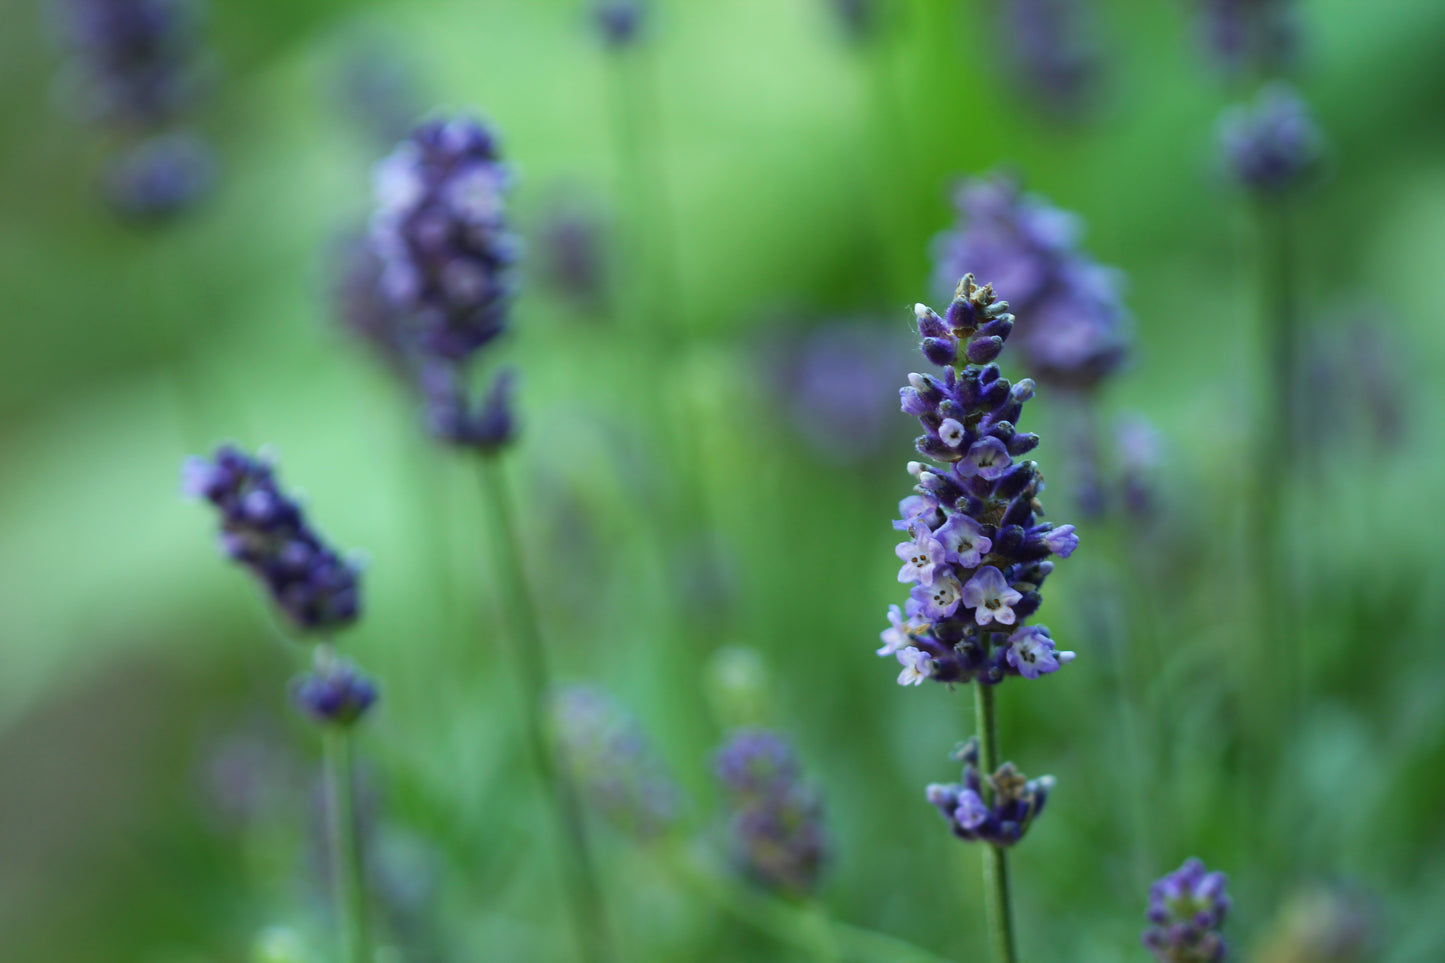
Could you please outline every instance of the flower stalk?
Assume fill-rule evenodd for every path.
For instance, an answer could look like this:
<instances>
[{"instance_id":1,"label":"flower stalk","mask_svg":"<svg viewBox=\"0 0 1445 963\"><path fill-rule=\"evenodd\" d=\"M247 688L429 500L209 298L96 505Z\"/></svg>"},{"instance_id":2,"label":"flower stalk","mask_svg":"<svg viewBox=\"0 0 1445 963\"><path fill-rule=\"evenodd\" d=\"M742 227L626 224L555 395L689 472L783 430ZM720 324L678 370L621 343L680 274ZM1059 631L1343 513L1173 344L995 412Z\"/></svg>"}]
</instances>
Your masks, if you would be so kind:
<instances>
[{"instance_id":1,"label":"flower stalk","mask_svg":"<svg viewBox=\"0 0 1445 963\"><path fill-rule=\"evenodd\" d=\"M1009 869L1005 849L988 841L983 847L983 872L988 919L989 938L995 963L1013 963L1017 960L1012 915ZM980 681L975 683L975 722L979 743L979 762L984 772L993 772L999 763L998 735L993 687ZM983 783L983 801L986 806L994 806L994 789L986 779Z\"/></svg>"},{"instance_id":2,"label":"flower stalk","mask_svg":"<svg viewBox=\"0 0 1445 963\"><path fill-rule=\"evenodd\" d=\"M328 828L334 903L343 963L368 963L370 956L369 926L363 865L356 820L355 791L350 727L329 725L323 732L323 751L329 822Z\"/></svg>"},{"instance_id":3,"label":"flower stalk","mask_svg":"<svg viewBox=\"0 0 1445 963\"><path fill-rule=\"evenodd\" d=\"M581 806L571 782L561 779L547 738L546 695L551 688L550 668L538 621L536 605L523 569L524 562L514 522L516 516L503 462L496 452L481 456L483 490L490 518L494 555L494 567L502 581L500 593L508 624L505 634L511 643L523 701L523 725L536 772L559 830L558 838L566 847L563 862L567 895L571 906L581 958L592 963L605 963L612 959L609 936Z\"/></svg>"}]
</instances>

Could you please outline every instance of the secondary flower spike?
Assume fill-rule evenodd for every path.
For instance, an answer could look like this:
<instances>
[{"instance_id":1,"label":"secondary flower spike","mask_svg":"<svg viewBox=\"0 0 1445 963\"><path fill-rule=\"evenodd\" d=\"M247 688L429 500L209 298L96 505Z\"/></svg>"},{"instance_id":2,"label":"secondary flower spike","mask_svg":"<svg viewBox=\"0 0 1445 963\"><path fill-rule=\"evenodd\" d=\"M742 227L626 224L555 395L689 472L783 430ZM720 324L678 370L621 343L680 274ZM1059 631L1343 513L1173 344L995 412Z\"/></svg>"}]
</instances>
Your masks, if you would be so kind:
<instances>
[{"instance_id":1,"label":"secondary flower spike","mask_svg":"<svg viewBox=\"0 0 1445 963\"><path fill-rule=\"evenodd\" d=\"M1191 858L1176 871L1166 875L1151 885L1147 917L1152 925L1142 933L1142 942L1161 963L1216 963L1226 958L1227 946L1218 932L1230 907L1230 899L1226 893L1227 877L1222 872L1209 872L1200 860Z\"/></svg>"},{"instance_id":2,"label":"secondary flower spike","mask_svg":"<svg viewBox=\"0 0 1445 963\"><path fill-rule=\"evenodd\" d=\"M1024 193L1016 179L1001 173L965 181L954 194L959 223L934 241L935 275L940 289L946 290L967 272L988 280L1001 298L1006 298L1020 318L1016 338L1026 370L1043 383L1078 389L1092 388L1119 369L1128 358L1132 340L1129 317L1122 307L1122 274L1099 264L1078 248L1082 229L1078 216L1054 207L1040 197ZM929 354L927 341L924 352L937 364L946 363ZM992 360L970 356L972 362Z\"/></svg>"},{"instance_id":3,"label":"secondary flower spike","mask_svg":"<svg viewBox=\"0 0 1445 963\"><path fill-rule=\"evenodd\" d=\"M1239 186L1259 195L1278 195L1305 183L1318 168L1324 151L1324 138L1302 98L1285 84L1274 84L1261 91L1253 104L1232 106L1222 117L1219 126L1219 143L1228 174Z\"/></svg>"},{"instance_id":4,"label":"secondary flower spike","mask_svg":"<svg viewBox=\"0 0 1445 963\"><path fill-rule=\"evenodd\" d=\"M954 756L964 761L963 782L956 784L930 784L926 791L927 800L938 809L955 835L963 839L985 841L998 846L1009 846L1019 841L1027 831L1034 818L1041 813L1054 783L1050 775L1028 781L1008 762L986 778L991 789L992 805L985 803L983 778L978 769L978 740L974 737Z\"/></svg>"},{"instance_id":5,"label":"secondary flower spike","mask_svg":"<svg viewBox=\"0 0 1445 963\"><path fill-rule=\"evenodd\" d=\"M1031 679L1054 672L1075 657L1073 652L1058 650L1045 627L1025 624L1041 604L1040 588L1053 568L1052 556L1067 558L1079 544L1073 525L1055 526L1040 520L1043 480L1036 463L1022 458L1038 444L1038 437L1016 429L1024 405L1035 393L1030 379L1010 384L993 364L1015 324L1007 305L969 275L959 282L954 300L943 317L920 303L915 309L924 357L943 368L941 376L914 373L901 391L902 410L918 418L925 432L915 442L918 451L938 464L909 463L909 471L917 481L913 494L900 503L901 518L892 524L907 537L894 551L902 564L897 579L913 586L904 607L891 606L879 656L893 656L901 666L900 685L917 685L928 678L947 683L973 681L994 684L1009 676Z\"/></svg>"},{"instance_id":6,"label":"secondary flower spike","mask_svg":"<svg viewBox=\"0 0 1445 963\"><path fill-rule=\"evenodd\" d=\"M715 772L730 798L733 812L731 832L735 858L749 877L765 887L793 896L803 896L813 892L828 854L828 842L822 819L822 804L815 792L802 781L801 770L790 746L780 735L766 730L741 730L716 755Z\"/></svg>"},{"instance_id":7,"label":"secondary flower spike","mask_svg":"<svg viewBox=\"0 0 1445 963\"><path fill-rule=\"evenodd\" d=\"M278 607L299 631L326 635L350 625L359 615L359 569L329 548L307 522L299 504L280 491L271 463L251 456L231 445L221 446L211 459L189 458L183 469L183 488L187 494L210 502L219 512L221 524L220 544L224 554L246 567L263 584Z\"/></svg>"}]
</instances>

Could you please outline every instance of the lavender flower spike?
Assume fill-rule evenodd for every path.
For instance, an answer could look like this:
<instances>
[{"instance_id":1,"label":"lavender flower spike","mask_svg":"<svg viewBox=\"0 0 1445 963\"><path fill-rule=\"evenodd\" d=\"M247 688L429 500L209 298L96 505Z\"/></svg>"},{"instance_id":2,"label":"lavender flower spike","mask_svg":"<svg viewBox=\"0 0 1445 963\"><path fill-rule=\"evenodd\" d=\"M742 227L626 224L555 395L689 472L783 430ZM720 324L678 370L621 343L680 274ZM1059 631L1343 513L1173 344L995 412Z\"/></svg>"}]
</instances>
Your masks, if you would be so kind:
<instances>
[{"instance_id":1,"label":"lavender flower spike","mask_svg":"<svg viewBox=\"0 0 1445 963\"><path fill-rule=\"evenodd\" d=\"M1324 147L1323 136L1300 96L1285 84L1274 84L1262 90L1253 104L1232 107L1222 117L1219 124L1219 143L1228 174L1237 185L1258 195L1277 195L1303 184L1321 163Z\"/></svg>"},{"instance_id":2,"label":"lavender flower spike","mask_svg":"<svg viewBox=\"0 0 1445 963\"><path fill-rule=\"evenodd\" d=\"M328 657L319 660L316 667L292 682L292 698L298 708L319 724L349 727L360 719L375 702L378 694L375 684L365 676L349 661L341 658Z\"/></svg>"},{"instance_id":3,"label":"lavender flower spike","mask_svg":"<svg viewBox=\"0 0 1445 963\"><path fill-rule=\"evenodd\" d=\"M183 487L188 495L205 499L219 510L221 521L221 547L224 554L248 568L270 593L275 603L299 631L324 635L349 626L359 615L359 569L327 547L308 524L299 505L280 490L271 463L250 456L233 446L221 445L211 460L190 458L183 468Z\"/></svg>"},{"instance_id":4,"label":"lavender flower spike","mask_svg":"<svg viewBox=\"0 0 1445 963\"><path fill-rule=\"evenodd\" d=\"M647 10L643 0L596 0L593 15L598 33L609 48L618 49L627 47L636 41L645 25Z\"/></svg>"},{"instance_id":5,"label":"lavender flower spike","mask_svg":"<svg viewBox=\"0 0 1445 963\"><path fill-rule=\"evenodd\" d=\"M1218 932L1231 905L1226 893L1227 877L1221 872L1209 872L1200 860L1191 858L1176 871L1166 875L1153 884L1150 890L1148 916L1151 926L1142 933L1142 942L1161 963L1216 963L1225 959L1228 948Z\"/></svg>"},{"instance_id":6,"label":"lavender flower spike","mask_svg":"<svg viewBox=\"0 0 1445 963\"><path fill-rule=\"evenodd\" d=\"M821 800L802 780L800 768L789 745L779 734L764 730L741 730L716 754L715 771L729 796L733 812L731 832L735 858L747 876L763 886L790 896L803 897L814 891L830 849L823 824Z\"/></svg>"},{"instance_id":7,"label":"lavender flower spike","mask_svg":"<svg viewBox=\"0 0 1445 963\"><path fill-rule=\"evenodd\" d=\"M959 283L955 298L943 317L921 304L915 308L924 356L943 367L942 377L914 373L901 393L902 410L918 418L925 432L916 441L917 450L938 464L910 463L910 471L918 480L914 493L899 506L904 516L893 525L909 537L894 549L902 564L897 578L913 585L905 608L892 607L879 656L892 656L904 667L898 678L900 685L919 685L927 677L944 683L978 681L991 686L1009 676L1036 679L1073 660L1073 653L1057 651L1045 627L1025 625L1041 604L1039 591L1053 566L1050 556L1069 557L1079 542L1073 525L1054 526L1039 520L1043 482L1036 463L1022 458L1036 446L1039 438L1016 429L1024 405L1035 393L1029 379L1011 385L993 364L1015 324L1007 303L995 300L991 286L978 286L970 274Z\"/></svg>"},{"instance_id":8,"label":"lavender flower spike","mask_svg":"<svg viewBox=\"0 0 1445 963\"><path fill-rule=\"evenodd\" d=\"M938 809L956 836L965 840L989 842L997 846L1011 846L1023 837L1035 817L1041 813L1054 783L1050 775L1027 781L1011 763L1006 763L986 778L992 791L992 805L985 803L983 779L979 771L978 738L974 737L967 742L955 756L964 762L963 781L958 784L932 784L926 788L927 800Z\"/></svg>"}]
</instances>

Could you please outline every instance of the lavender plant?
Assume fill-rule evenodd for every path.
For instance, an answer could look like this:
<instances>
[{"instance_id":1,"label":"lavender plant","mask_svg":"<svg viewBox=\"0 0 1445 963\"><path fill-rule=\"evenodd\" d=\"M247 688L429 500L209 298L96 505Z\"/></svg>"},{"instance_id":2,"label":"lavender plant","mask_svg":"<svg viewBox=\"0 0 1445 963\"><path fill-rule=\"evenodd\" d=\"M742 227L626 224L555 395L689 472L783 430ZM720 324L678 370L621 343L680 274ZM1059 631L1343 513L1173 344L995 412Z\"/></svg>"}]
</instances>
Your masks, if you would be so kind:
<instances>
[{"instance_id":1,"label":"lavender plant","mask_svg":"<svg viewBox=\"0 0 1445 963\"><path fill-rule=\"evenodd\" d=\"M1012 71L1024 91L1040 106L1057 118L1075 120L1084 116L1096 94L1104 64L1102 47L1096 40L1097 12L1091 0L1008 0L1001 7L1002 31L1012 63Z\"/></svg>"},{"instance_id":2,"label":"lavender plant","mask_svg":"<svg viewBox=\"0 0 1445 963\"><path fill-rule=\"evenodd\" d=\"M1219 120L1218 135L1221 153L1227 173L1237 186L1258 197L1277 197L1302 185L1320 166L1325 141L1304 100L1290 87L1279 82L1263 87L1252 104L1230 107Z\"/></svg>"},{"instance_id":3,"label":"lavender plant","mask_svg":"<svg viewBox=\"0 0 1445 963\"><path fill-rule=\"evenodd\" d=\"M354 624L359 614L359 569L336 554L309 525L299 504L280 490L272 464L225 444L210 459L192 458L183 466L183 491L212 504L220 515L222 552L252 573L293 628L315 644L312 668L292 682L292 696L299 709L322 728L326 777L333 887L343 963L366 963L370 960L368 910L356 821L351 731L377 699L376 686L349 661L336 655L333 634Z\"/></svg>"},{"instance_id":4,"label":"lavender plant","mask_svg":"<svg viewBox=\"0 0 1445 963\"><path fill-rule=\"evenodd\" d=\"M716 755L714 770L727 795L731 811L730 836L735 862L749 879L781 895L802 899L813 894L828 857L829 843L823 822L822 803L816 792L803 782L801 769L789 743L778 733L760 728L737 731Z\"/></svg>"},{"instance_id":5,"label":"lavender plant","mask_svg":"<svg viewBox=\"0 0 1445 963\"><path fill-rule=\"evenodd\" d=\"M400 344L417 373L432 436L456 449L479 456L494 545L494 558L523 697L524 725L536 769L557 824L579 947L585 957L601 961L611 956L581 806L569 781L560 779L547 738L545 698L551 671L515 525L517 516L500 455L516 437L510 370L498 372L480 399L471 394L471 367L507 329L518 246L506 217L505 193L511 179L491 130L471 118L458 116L425 121L376 167L376 206L369 239L380 266L378 284L400 321Z\"/></svg>"},{"instance_id":6,"label":"lavender plant","mask_svg":"<svg viewBox=\"0 0 1445 963\"><path fill-rule=\"evenodd\" d=\"M645 27L648 13L647 5L641 0L594 0L592 14L598 36L610 47L621 48L629 46L638 40L641 32Z\"/></svg>"},{"instance_id":7,"label":"lavender plant","mask_svg":"<svg viewBox=\"0 0 1445 963\"><path fill-rule=\"evenodd\" d=\"M1293 59L1299 41L1293 0L1197 0L1198 6L1196 14L1201 45L1209 57L1226 76L1233 77L1250 73L1265 75L1277 72Z\"/></svg>"},{"instance_id":8,"label":"lavender plant","mask_svg":"<svg viewBox=\"0 0 1445 963\"><path fill-rule=\"evenodd\" d=\"M943 317L922 304L915 307L923 356L943 369L941 377L914 373L900 393L903 411L918 418L925 432L915 442L919 452L936 464L911 462L907 469L918 480L913 494L902 501L895 527L909 536L895 551L902 561L898 581L913 585L905 607L891 606L879 656L893 656L901 665L899 685L920 685L926 680L975 684L977 737L962 753L966 766L962 785L929 787L927 795L962 838L983 841L991 939L998 963L1016 960L1005 848L1020 840L1047 798L1051 780L1026 781L1000 757L994 707L994 687L1009 677L1036 679L1074 660L1075 653L1058 649L1045 626L1025 624L1041 605L1040 589L1055 566L1050 556L1069 557L1079 542L1073 526L1041 522L1043 480L1036 463L1022 458L1038 445L1038 435L1017 431L1017 421L1036 387L1029 378L1011 385L994 363L1015 325L1008 303L996 299L991 285L978 286L970 273L959 282L952 302Z\"/></svg>"},{"instance_id":9,"label":"lavender plant","mask_svg":"<svg viewBox=\"0 0 1445 963\"><path fill-rule=\"evenodd\" d=\"M215 165L211 150L195 135L182 132L182 122L198 97L201 55L198 6L189 0L59 0L55 5L60 36L68 57L63 88L68 100L89 120L110 133L116 144L103 180L106 197L120 213L140 218L158 218L176 213L192 204L211 184Z\"/></svg>"},{"instance_id":10,"label":"lavender plant","mask_svg":"<svg viewBox=\"0 0 1445 963\"><path fill-rule=\"evenodd\" d=\"M1219 932L1230 906L1230 899L1226 893L1227 877L1222 872L1210 872L1200 860L1191 858L1173 873L1167 874L1151 885L1147 917L1151 925L1142 933L1142 942L1161 963L1218 963L1226 958L1227 946Z\"/></svg>"}]
</instances>

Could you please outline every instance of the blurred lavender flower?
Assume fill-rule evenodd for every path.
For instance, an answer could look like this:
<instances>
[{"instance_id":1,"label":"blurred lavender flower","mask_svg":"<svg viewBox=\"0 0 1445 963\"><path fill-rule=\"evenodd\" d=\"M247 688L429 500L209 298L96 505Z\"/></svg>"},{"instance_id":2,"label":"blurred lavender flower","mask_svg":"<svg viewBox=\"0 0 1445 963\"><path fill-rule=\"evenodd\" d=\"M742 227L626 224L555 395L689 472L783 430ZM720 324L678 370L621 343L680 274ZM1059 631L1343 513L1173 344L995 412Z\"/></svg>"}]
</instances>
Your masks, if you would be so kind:
<instances>
[{"instance_id":1,"label":"blurred lavender flower","mask_svg":"<svg viewBox=\"0 0 1445 963\"><path fill-rule=\"evenodd\" d=\"M823 824L822 804L816 793L803 783L800 768L789 744L778 734L764 729L739 730L716 755L715 771L729 797L732 812L731 835L737 861L745 873L758 884L796 898L809 895L816 886L830 847Z\"/></svg>"},{"instance_id":2,"label":"blurred lavender flower","mask_svg":"<svg viewBox=\"0 0 1445 963\"><path fill-rule=\"evenodd\" d=\"M198 768L199 786L207 813L213 816L221 828L235 831L279 814L292 799L296 791L298 764L282 734L271 722L263 717L203 742Z\"/></svg>"},{"instance_id":3,"label":"blurred lavender flower","mask_svg":"<svg viewBox=\"0 0 1445 963\"><path fill-rule=\"evenodd\" d=\"M644 0L594 0L593 17L598 34L609 47L616 49L627 47L639 39L640 33L644 29L648 12Z\"/></svg>"},{"instance_id":4,"label":"blurred lavender flower","mask_svg":"<svg viewBox=\"0 0 1445 963\"><path fill-rule=\"evenodd\" d=\"M609 820L638 839L650 840L664 833L677 818L680 792L653 749L639 723L597 688L577 684L559 692L552 698L551 715L562 766L581 790L581 797Z\"/></svg>"},{"instance_id":5,"label":"blurred lavender flower","mask_svg":"<svg viewBox=\"0 0 1445 963\"><path fill-rule=\"evenodd\" d=\"M376 178L377 209L373 217L370 240L381 267L379 282L382 292L405 321L403 340L414 355L431 429L442 441L492 452L512 439L514 427L510 406L512 379L506 372L494 377L487 397L478 404L469 397L468 364L479 351L505 331L512 289L512 269L519 245L506 224L504 194L511 176L499 160L495 139L488 129L465 116L424 122L377 167Z\"/></svg>"},{"instance_id":6,"label":"blurred lavender flower","mask_svg":"<svg viewBox=\"0 0 1445 963\"><path fill-rule=\"evenodd\" d=\"M1018 432L1016 424L1035 387L1027 378L1011 386L993 363L1015 323L1006 302L996 301L991 286L978 287L970 274L961 281L945 318L920 303L915 309L925 357L944 368L942 378L914 373L900 393L903 412L919 418L925 433L915 441L918 452L948 467L943 469L913 461L908 468L917 481L914 494L900 502L901 517L893 526L908 537L895 551L903 563L897 579L914 585L904 609L892 606L878 655L895 657L903 667L899 684L919 684L925 677L947 683L976 680L993 685L1009 675L1033 678L1053 672L1074 658L1074 652L1058 651L1045 628L1022 624L1040 608L1040 588L1054 567L1048 556L1069 557L1079 543L1072 525L1055 526L1038 520L1043 482L1035 462L1018 460L1037 445L1039 436Z\"/></svg>"},{"instance_id":7,"label":"blurred lavender flower","mask_svg":"<svg viewBox=\"0 0 1445 963\"><path fill-rule=\"evenodd\" d=\"M1275 72L1293 59L1297 45L1297 27L1293 0L1198 0L1199 33L1204 48L1221 70L1230 75L1253 71L1266 74Z\"/></svg>"},{"instance_id":8,"label":"blurred lavender flower","mask_svg":"<svg viewBox=\"0 0 1445 963\"><path fill-rule=\"evenodd\" d=\"M359 614L359 569L331 551L308 525L299 505L279 490L271 463L251 457L232 445L219 447L212 459L190 458L183 468L183 488L188 495L207 500L219 510L221 521L221 547L224 554L248 568L270 593L275 603L299 631L325 635L349 626Z\"/></svg>"},{"instance_id":9,"label":"blurred lavender flower","mask_svg":"<svg viewBox=\"0 0 1445 963\"><path fill-rule=\"evenodd\" d=\"M864 40L874 32L879 19L879 7L881 0L828 0L849 38L855 42Z\"/></svg>"},{"instance_id":10,"label":"blurred lavender flower","mask_svg":"<svg viewBox=\"0 0 1445 963\"><path fill-rule=\"evenodd\" d=\"M1012 72L1035 101L1059 116L1077 118L1094 97L1103 68L1102 49L1096 40L1097 16L1092 0L1005 0L1000 11L1002 19L1001 35L1005 39L1012 63Z\"/></svg>"},{"instance_id":11,"label":"blurred lavender flower","mask_svg":"<svg viewBox=\"0 0 1445 963\"><path fill-rule=\"evenodd\" d=\"M855 322L841 322L822 325L771 344L766 351L776 394L796 430L817 454L841 464L854 464L876 454L885 440L891 436L895 406L887 400L889 386L895 385L909 363L904 345L893 331Z\"/></svg>"},{"instance_id":12,"label":"blurred lavender flower","mask_svg":"<svg viewBox=\"0 0 1445 963\"><path fill-rule=\"evenodd\" d=\"M1041 813L1054 783L1051 775L1028 781L1009 763L1005 763L993 774L987 777L991 789L992 805L986 804L984 788L979 770L978 741L976 737L967 742L953 757L964 761L963 782L958 784L930 784L926 791L927 800L938 809L956 836L969 841L985 841L998 846L1010 846L1022 838L1036 816Z\"/></svg>"},{"instance_id":13,"label":"blurred lavender flower","mask_svg":"<svg viewBox=\"0 0 1445 963\"><path fill-rule=\"evenodd\" d=\"M579 311L597 314L605 305L607 292L606 287L605 232L601 216L590 206L574 199L556 201L545 217L538 231L540 261L544 277L549 286L569 300Z\"/></svg>"},{"instance_id":14,"label":"blurred lavender flower","mask_svg":"<svg viewBox=\"0 0 1445 963\"><path fill-rule=\"evenodd\" d=\"M377 691L374 683L364 675L349 660L329 655L319 658L313 668L293 681L292 698L298 708L316 722L325 725L350 726L362 717L377 699Z\"/></svg>"},{"instance_id":15,"label":"blurred lavender flower","mask_svg":"<svg viewBox=\"0 0 1445 963\"><path fill-rule=\"evenodd\" d=\"M172 122L190 103L195 95L198 39L196 6L188 0L61 0L57 5L61 35L70 55L71 86L85 114L97 120L127 128L154 129Z\"/></svg>"},{"instance_id":16,"label":"blurred lavender flower","mask_svg":"<svg viewBox=\"0 0 1445 963\"><path fill-rule=\"evenodd\" d=\"M1115 434L1122 499L1126 510L1136 518L1147 518L1153 514L1157 506L1157 474L1162 463L1163 441L1157 429L1142 415L1131 415L1120 419L1116 426Z\"/></svg>"},{"instance_id":17,"label":"blurred lavender flower","mask_svg":"<svg viewBox=\"0 0 1445 963\"><path fill-rule=\"evenodd\" d=\"M1230 900L1226 893L1227 877L1221 872L1209 872L1199 859L1189 859L1176 871L1166 875L1152 885L1149 896L1148 919L1152 925L1142 934L1142 942L1161 963L1217 963L1225 958L1228 948L1218 932L1230 907Z\"/></svg>"},{"instance_id":18,"label":"blurred lavender flower","mask_svg":"<svg viewBox=\"0 0 1445 963\"><path fill-rule=\"evenodd\" d=\"M1220 118L1218 136L1223 161L1229 177L1240 187L1261 196L1278 195L1305 182L1319 168L1324 152L1324 139L1302 98L1287 85L1276 83L1263 89L1252 104L1231 106Z\"/></svg>"},{"instance_id":19,"label":"blurred lavender flower","mask_svg":"<svg viewBox=\"0 0 1445 963\"><path fill-rule=\"evenodd\" d=\"M1017 181L1005 174L966 180L954 195L960 218L958 226L935 239L935 275L940 287L953 285L957 278L969 273L986 278L1024 319L1017 336L1029 374L1044 382L1080 390L1092 388L1124 364L1133 340L1120 294L1122 278L1118 271L1098 265L1077 249L1082 227L1077 216L1049 205L1044 199L1023 193Z\"/></svg>"},{"instance_id":20,"label":"blurred lavender flower","mask_svg":"<svg viewBox=\"0 0 1445 963\"><path fill-rule=\"evenodd\" d=\"M150 221L168 218L190 207L210 189L215 177L215 159L209 145L192 135L171 132L139 142L110 160L105 179L105 193L111 204L119 213L137 220Z\"/></svg>"},{"instance_id":21,"label":"blurred lavender flower","mask_svg":"<svg viewBox=\"0 0 1445 963\"><path fill-rule=\"evenodd\" d=\"M1287 903L1254 958L1261 963L1361 963L1371 956L1377 924L1375 907L1359 893L1345 888L1330 886L1313 888L1299 893Z\"/></svg>"}]
</instances>

